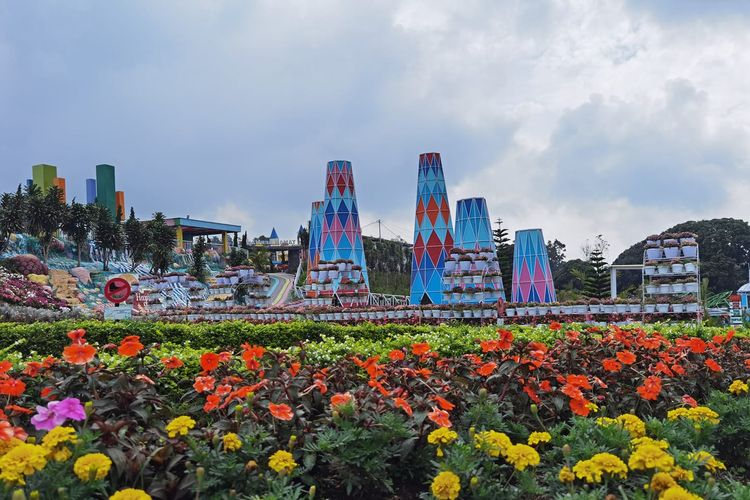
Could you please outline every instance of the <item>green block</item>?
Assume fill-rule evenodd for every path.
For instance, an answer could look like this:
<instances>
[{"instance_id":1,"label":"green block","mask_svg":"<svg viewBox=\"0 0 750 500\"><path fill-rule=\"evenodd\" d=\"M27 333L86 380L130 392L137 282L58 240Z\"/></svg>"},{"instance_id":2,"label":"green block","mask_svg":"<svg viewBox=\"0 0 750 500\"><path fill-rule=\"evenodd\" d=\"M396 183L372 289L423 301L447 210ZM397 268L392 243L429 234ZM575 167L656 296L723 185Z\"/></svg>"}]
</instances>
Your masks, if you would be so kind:
<instances>
[{"instance_id":1,"label":"green block","mask_svg":"<svg viewBox=\"0 0 750 500\"><path fill-rule=\"evenodd\" d=\"M53 165L45 164L32 165L32 175L33 183L37 185L43 193L46 193L48 189L54 185L54 180L57 176L57 167Z\"/></svg>"},{"instance_id":2,"label":"green block","mask_svg":"<svg viewBox=\"0 0 750 500\"><path fill-rule=\"evenodd\" d=\"M115 181L115 166L105 164L96 165L96 177L97 203L109 209L114 217L116 214Z\"/></svg>"}]
</instances>

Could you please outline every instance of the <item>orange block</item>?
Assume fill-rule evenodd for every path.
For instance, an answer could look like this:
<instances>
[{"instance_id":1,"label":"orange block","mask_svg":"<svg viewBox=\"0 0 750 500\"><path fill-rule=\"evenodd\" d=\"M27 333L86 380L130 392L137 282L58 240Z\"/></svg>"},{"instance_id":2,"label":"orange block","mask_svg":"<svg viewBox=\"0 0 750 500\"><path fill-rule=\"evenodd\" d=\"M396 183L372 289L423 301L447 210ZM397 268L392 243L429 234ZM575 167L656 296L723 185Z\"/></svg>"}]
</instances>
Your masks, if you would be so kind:
<instances>
[{"instance_id":1,"label":"orange block","mask_svg":"<svg viewBox=\"0 0 750 500\"><path fill-rule=\"evenodd\" d=\"M125 202L124 191L115 191L115 197L116 211L122 214L123 219L125 216Z\"/></svg>"},{"instance_id":2,"label":"orange block","mask_svg":"<svg viewBox=\"0 0 750 500\"><path fill-rule=\"evenodd\" d=\"M61 190L61 194L60 198L62 203L66 203L67 198L66 195L66 182L65 178L54 177L53 181L53 185L57 187Z\"/></svg>"}]
</instances>

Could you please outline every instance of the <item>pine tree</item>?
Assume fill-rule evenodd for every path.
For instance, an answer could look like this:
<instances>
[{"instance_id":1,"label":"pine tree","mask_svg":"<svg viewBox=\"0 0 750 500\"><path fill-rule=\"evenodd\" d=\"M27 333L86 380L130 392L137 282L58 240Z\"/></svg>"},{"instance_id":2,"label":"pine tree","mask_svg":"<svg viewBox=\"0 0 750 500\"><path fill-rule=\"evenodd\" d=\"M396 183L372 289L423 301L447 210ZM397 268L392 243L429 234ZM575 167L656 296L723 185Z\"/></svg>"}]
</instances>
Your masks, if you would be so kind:
<instances>
[{"instance_id":1,"label":"pine tree","mask_svg":"<svg viewBox=\"0 0 750 500\"><path fill-rule=\"evenodd\" d=\"M5 250L9 242L11 234L23 232L25 228L25 212L26 198L20 184L16 193L4 193L0 199L0 254Z\"/></svg>"},{"instance_id":2,"label":"pine tree","mask_svg":"<svg viewBox=\"0 0 750 500\"><path fill-rule=\"evenodd\" d=\"M95 205L96 217L94 225L94 241L101 253L104 271L108 271L111 258L114 253L123 249L124 245L124 237L122 227L114 218L108 208L100 205Z\"/></svg>"},{"instance_id":3,"label":"pine tree","mask_svg":"<svg viewBox=\"0 0 750 500\"><path fill-rule=\"evenodd\" d=\"M134 271L140 263L147 259L148 249L150 238L145 224L138 220L135 216L134 210L132 206L129 217L123 225L127 250L131 260L131 271Z\"/></svg>"},{"instance_id":4,"label":"pine tree","mask_svg":"<svg viewBox=\"0 0 750 500\"><path fill-rule=\"evenodd\" d=\"M603 299L608 297L610 292L609 273L609 267L606 261L605 255L609 245L603 238L602 235L598 235L593 246L585 245L584 252L588 257L588 267L584 284L584 295L589 298L594 298Z\"/></svg>"},{"instance_id":5,"label":"pine tree","mask_svg":"<svg viewBox=\"0 0 750 500\"><path fill-rule=\"evenodd\" d=\"M160 212L156 212L152 220L147 223L150 239L148 247L152 266L152 271L161 275L167 272L172 262L172 255L176 239L175 228L166 225L164 214Z\"/></svg>"},{"instance_id":6,"label":"pine tree","mask_svg":"<svg viewBox=\"0 0 750 500\"><path fill-rule=\"evenodd\" d=\"M235 231L235 233L233 233L233 242L232 246L236 248L238 247L238 235Z\"/></svg>"},{"instance_id":7,"label":"pine tree","mask_svg":"<svg viewBox=\"0 0 750 500\"><path fill-rule=\"evenodd\" d=\"M207 246L205 239L201 234L192 249L193 263L189 271L189 273L201 282L205 284L208 274L208 270L205 258L205 254Z\"/></svg>"},{"instance_id":8,"label":"pine tree","mask_svg":"<svg viewBox=\"0 0 750 500\"><path fill-rule=\"evenodd\" d=\"M39 190L35 190L33 195L28 199L27 210L27 215L29 232L38 238L42 251L43 261L47 261L50 248L54 237L61 229L66 217L67 211L67 206L62 197L62 192L57 186L53 186L43 195Z\"/></svg>"},{"instance_id":9,"label":"pine tree","mask_svg":"<svg viewBox=\"0 0 750 500\"><path fill-rule=\"evenodd\" d=\"M228 266L233 267L243 265L246 263L246 257L244 251L240 250L236 248L232 248L228 257L227 258Z\"/></svg>"},{"instance_id":10,"label":"pine tree","mask_svg":"<svg viewBox=\"0 0 750 500\"><path fill-rule=\"evenodd\" d=\"M503 280L503 284L506 289L511 286L512 276L512 263L514 248L514 244L510 243L507 229L502 227L503 219L496 219L497 228L493 232L493 238L495 243L498 260Z\"/></svg>"},{"instance_id":11,"label":"pine tree","mask_svg":"<svg viewBox=\"0 0 750 500\"><path fill-rule=\"evenodd\" d=\"M77 202L74 197L72 201L65 220L63 224L62 229L71 241L76 245L77 257L77 266L81 265L82 250L86 246L90 232L92 228L92 221L90 217L90 213L86 206Z\"/></svg>"},{"instance_id":12,"label":"pine tree","mask_svg":"<svg viewBox=\"0 0 750 500\"><path fill-rule=\"evenodd\" d=\"M243 249L247 249L248 248L247 237L247 231L245 231L242 236L241 241L241 246Z\"/></svg>"}]
</instances>

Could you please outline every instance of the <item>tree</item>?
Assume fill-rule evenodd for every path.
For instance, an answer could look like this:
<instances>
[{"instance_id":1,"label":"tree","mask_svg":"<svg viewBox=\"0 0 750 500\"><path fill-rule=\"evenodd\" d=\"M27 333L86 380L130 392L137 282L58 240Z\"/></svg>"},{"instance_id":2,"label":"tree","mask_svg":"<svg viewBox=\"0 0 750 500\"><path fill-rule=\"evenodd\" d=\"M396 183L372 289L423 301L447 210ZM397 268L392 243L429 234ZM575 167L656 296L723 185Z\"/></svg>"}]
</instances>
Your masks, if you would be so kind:
<instances>
[{"instance_id":1,"label":"tree","mask_svg":"<svg viewBox=\"0 0 750 500\"><path fill-rule=\"evenodd\" d=\"M302 249L306 251L309 247L309 242L310 236L308 228L301 227L298 233L298 240Z\"/></svg>"},{"instance_id":2,"label":"tree","mask_svg":"<svg viewBox=\"0 0 750 500\"><path fill-rule=\"evenodd\" d=\"M95 207L96 217L94 225L94 241L101 254L104 272L109 270L109 263L114 252L122 250L124 246L124 237L121 224L116 221L108 208L97 204Z\"/></svg>"},{"instance_id":3,"label":"tree","mask_svg":"<svg viewBox=\"0 0 750 500\"><path fill-rule=\"evenodd\" d=\"M550 268L554 276L556 272L565 261L566 249L566 245L556 239L553 241L548 241L546 245L548 255L550 264Z\"/></svg>"},{"instance_id":4,"label":"tree","mask_svg":"<svg viewBox=\"0 0 750 500\"><path fill-rule=\"evenodd\" d=\"M193 263L188 272L201 282L205 283L208 275L208 270L205 258L205 254L207 246L205 239L201 234L192 249Z\"/></svg>"},{"instance_id":5,"label":"tree","mask_svg":"<svg viewBox=\"0 0 750 500\"><path fill-rule=\"evenodd\" d=\"M19 185L16 193L4 193L0 199L0 254L6 249L10 239L10 234L23 232L25 228L25 210L26 198L22 190L21 185Z\"/></svg>"},{"instance_id":6,"label":"tree","mask_svg":"<svg viewBox=\"0 0 750 500\"><path fill-rule=\"evenodd\" d=\"M242 236L241 241L241 246L243 249L247 249L248 248L247 237L247 231L245 231Z\"/></svg>"},{"instance_id":7,"label":"tree","mask_svg":"<svg viewBox=\"0 0 750 500\"><path fill-rule=\"evenodd\" d=\"M57 233L60 231L65 220L67 211L67 206L62 199L62 191L56 186L51 186L45 194L41 194L37 189L34 193L28 200L27 209L28 228L30 233L38 238L42 251L43 262L47 262L48 256L52 241Z\"/></svg>"},{"instance_id":8,"label":"tree","mask_svg":"<svg viewBox=\"0 0 750 500\"><path fill-rule=\"evenodd\" d=\"M590 298L607 298L610 292L609 271L609 267L606 261L605 255L609 246L608 242L604 239L602 235L597 235L594 244L585 243L583 250L587 256L588 268L584 284L584 295Z\"/></svg>"},{"instance_id":9,"label":"tree","mask_svg":"<svg viewBox=\"0 0 750 500\"><path fill-rule=\"evenodd\" d=\"M233 233L233 241L232 246L236 248L237 246L238 248L238 233L234 232L236 233Z\"/></svg>"},{"instance_id":10,"label":"tree","mask_svg":"<svg viewBox=\"0 0 750 500\"><path fill-rule=\"evenodd\" d=\"M131 207L130 216L123 225L127 250L131 260L131 271L134 271L140 263L147 259L150 239L146 225L135 217L134 209Z\"/></svg>"},{"instance_id":11,"label":"tree","mask_svg":"<svg viewBox=\"0 0 750 500\"><path fill-rule=\"evenodd\" d=\"M153 216L153 219L147 223L150 242L148 247L152 266L152 271L161 275L167 272L172 262L172 255L176 240L176 233L173 227L166 225L166 220L164 214L160 212L156 212Z\"/></svg>"},{"instance_id":12,"label":"tree","mask_svg":"<svg viewBox=\"0 0 750 500\"><path fill-rule=\"evenodd\" d=\"M514 249L514 245L509 238L507 229L502 226L503 222L502 219L497 219L496 222L497 229L493 230L493 238L495 243L497 256L501 271L504 286L507 290L511 285L512 277L512 266Z\"/></svg>"},{"instance_id":13,"label":"tree","mask_svg":"<svg viewBox=\"0 0 750 500\"><path fill-rule=\"evenodd\" d=\"M74 197L67 213L62 229L71 241L76 245L77 255L77 266L81 265L82 250L86 246L92 226L92 221L90 217L90 213L86 206L77 202Z\"/></svg>"},{"instance_id":14,"label":"tree","mask_svg":"<svg viewBox=\"0 0 750 500\"><path fill-rule=\"evenodd\" d=\"M233 267L242 265L246 263L247 259L244 251L233 247L230 252L227 258L227 263L228 261L229 266Z\"/></svg>"},{"instance_id":15,"label":"tree","mask_svg":"<svg viewBox=\"0 0 750 500\"><path fill-rule=\"evenodd\" d=\"M256 271L261 272L267 272L271 270L272 265L269 250L263 247L255 247L251 250L249 259Z\"/></svg>"}]
</instances>

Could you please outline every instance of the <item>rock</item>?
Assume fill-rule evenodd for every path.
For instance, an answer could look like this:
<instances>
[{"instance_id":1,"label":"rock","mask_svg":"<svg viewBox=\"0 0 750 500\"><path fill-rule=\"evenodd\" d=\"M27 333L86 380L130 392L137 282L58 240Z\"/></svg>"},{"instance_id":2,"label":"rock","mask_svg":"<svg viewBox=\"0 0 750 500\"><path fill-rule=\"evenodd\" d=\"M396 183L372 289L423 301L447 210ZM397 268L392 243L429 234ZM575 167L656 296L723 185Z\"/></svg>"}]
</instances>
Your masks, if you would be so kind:
<instances>
[{"instance_id":1,"label":"rock","mask_svg":"<svg viewBox=\"0 0 750 500\"><path fill-rule=\"evenodd\" d=\"M91 279L90 272L86 269L82 267L76 267L69 270L70 274L79 280L83 285L87 285L91 283Z\"/></svg>"},{"instance_id":2,"label":"rock","mask_svg":"<svg viewBox=\"0 0 750 500\"><path fill-rule=\"evenodd\" d=\"M84 302L86 297L85 296L83 293L79 293L77 296L77 297L80 302Z\"/></svg>"}]
</instances>

